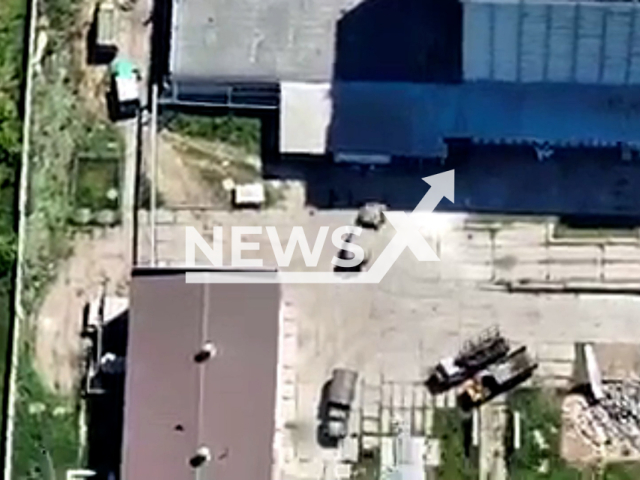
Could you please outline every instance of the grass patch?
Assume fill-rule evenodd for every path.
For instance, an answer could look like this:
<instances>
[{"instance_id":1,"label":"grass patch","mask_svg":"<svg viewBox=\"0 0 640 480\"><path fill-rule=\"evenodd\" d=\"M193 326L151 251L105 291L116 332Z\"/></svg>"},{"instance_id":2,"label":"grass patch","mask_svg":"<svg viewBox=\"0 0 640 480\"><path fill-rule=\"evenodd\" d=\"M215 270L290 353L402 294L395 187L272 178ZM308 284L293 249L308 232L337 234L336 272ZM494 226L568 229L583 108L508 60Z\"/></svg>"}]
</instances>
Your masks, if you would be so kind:
<instances>
[{"instance_id":1,"label":"grass patch","mask_svg":"<svg viewBox=\"0 0 640 480\"><path fill-rule=\"evenodd\" d=\"M437 479L442 480L477 480L479 474L478 467L478 454L477 449L471 446L470 436L471 420L464 417L458 409L436 409L434 415L433 433L440 441L440 447L441 455L440 464L437 470Z\"/></svg>"},{"instance_id":2,"label":"grass patch","mask_svg":"<svg viewBox=\"0 0 640 480\"><path fill-rule=\"evenodd\" d=\"M583 472L567 464L561 456L560 452L561 430L561 398L551 392L535 389L518 389L510 394L508 398L508 405L511 411L519 411L521 418L521 449L513 450L513 431L509 428L505 440L508 453L507 464L511 478L522 480L552 479L557 480L583 480ZM541 445L536 439L536 430L541 435L547 445ZM540 466L547 464L546 472L540 471Z\"/></svg>"},{"instance_id":3,"label":"grass patch","mask_svg":"<svg viewBox=\"0 0 640 480\"><path fill-rule=\"evenodd\" d=\"M113 209L117 209L119 202L119 163L117 159L79 159L77 169L75 193L75 204L76 208L87 208L92 210Z\"/></svg>"},{"instance_id":4,"label":"grass patch","mask_svg":"<svg viewBox=\"0 0 640 480\"><path fill-rule=\"evenodd\" d=\"M636 480L640 479L640 463L627 462L623 463L615 463L606 465L602 476L602 480Z\"/></svg>"},{"instance_id":5,"label":"grass patch","mask_svg":"<svg viewBox=\"0 0 640 480\"><path fill-rule=\"evenodd\" d=\"M49 32L53 38L53 44L50 48L54 49L59 46L63 42L70 37L80 3L74 0L43 0L41 3L42 14L49 20L50 26Z\"/></svg>"},{"instance_id":6,"label":"grass patch","mask_svg":"<svg viewBox=\"0 0 640 480\"><path fill-rule=\"evenodd\" d=\"M86 208L93 211L118 208L120 192L120 168L124 155L124 145L120 134L114 126L97 121L88 122L88 126L81 134L77 142L73 176L73 195L75 208Z\"/></svg>"},{"instance_id":7,"label":"grass patch","mask_svg":"<svg viewBox=\"0 0 640 480\"><path fill-rule=\"evenodd\" d=\"M180 113L173 116L167 121L166 126L169 130L180 135L214 141L222 142L243 150L250 154L258 155L260 151L261 124L259 119L232 116L212 117L189 115Z\"/></svg>"},{"instance_id":8,"label":"grass patch","mask_svg":"<svg viewBox=\"0 0 640 480\"><path fill-rule=\"evenodd\" d=\"M14 461L14 478L20 480L32 480L64 478L67 469L77 467L79 456L78 419L75 403L71 400L54 395L44 386L32 366L29 353L24 352L19 364L18 381L18 392L16 402L16 421Z\"/></svg>"}]
</instances>

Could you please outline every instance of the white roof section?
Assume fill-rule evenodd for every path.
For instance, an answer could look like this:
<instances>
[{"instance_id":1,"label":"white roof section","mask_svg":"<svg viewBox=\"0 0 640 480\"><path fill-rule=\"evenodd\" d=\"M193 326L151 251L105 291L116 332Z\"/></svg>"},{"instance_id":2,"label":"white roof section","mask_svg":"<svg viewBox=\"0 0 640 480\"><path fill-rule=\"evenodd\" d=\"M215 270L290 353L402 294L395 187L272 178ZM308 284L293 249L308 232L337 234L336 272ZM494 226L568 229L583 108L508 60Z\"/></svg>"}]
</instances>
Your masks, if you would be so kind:
<instances>
[{"instance_id":1,"label":"white roof section","mask_svg":"<svg viewBox=\"0 0 640 480\"><path fill-rule=\"evenodd\" d=\"M556 0L472 0L464 3L463 38L463 78L468 81L483 80L517 82L559 82L615 85L640 84L640 14L637 2L572 2Z\"/></svg>"},{"instance_id":2,"label":"white roof section","mask_svg":"<svg viewBox=\"0 0 640 480\"><path fill-rule=\"evenodd\" d=\"M329 83L307 83L285 82L281 84L281 130L280 139L282 151L292 154L296 153L321 155L325 153L328 132L331 119L332 104L331 93L331 87Z\"/></svg>"},{"instance_id":3,"label":"white roof section","mask_svg":"<svg viewBox=\"0 0 640 480\"><path fill-rule=\"evenodd\" d=\"M330 96L304 95L302 89L293 93L284 88L281 115L281 152L286 153L353 153L388 155L399 157L438 158L442 153L443 139L461 137L493 143L526 143L534 141L544 141L556 146L615 146L619 142L637 144L640 140L640 87L538 83L471 82L457 85L369 82L336 82L330 89L327 84L322 91L330 92ZM312 106L315 101L321 106L316 114Z\"/></svg>"}]
</instances>

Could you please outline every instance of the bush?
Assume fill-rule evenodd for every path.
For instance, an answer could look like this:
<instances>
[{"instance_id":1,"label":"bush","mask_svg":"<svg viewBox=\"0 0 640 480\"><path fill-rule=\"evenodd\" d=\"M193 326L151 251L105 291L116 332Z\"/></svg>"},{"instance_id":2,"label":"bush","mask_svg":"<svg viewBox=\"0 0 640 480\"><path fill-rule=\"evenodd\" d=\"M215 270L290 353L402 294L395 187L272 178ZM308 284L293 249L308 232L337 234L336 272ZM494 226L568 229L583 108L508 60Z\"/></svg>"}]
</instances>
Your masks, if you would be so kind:
<instances>
[{"instance_id":1,"label":"bush","mask_svg":"<svg viewBox=\"0 0 640 480\"><path fill-rule=\"evenodd\" d=\"M640 477L640 463L624 462L626 463L621 463L609 464L605 466L602 480L638 480Z\"/></svg>"},{"instance_id":2,"label":"bush","mask_svg":"<svg viewBox=\"0 0 640 480\"><path fill-rule=\"evenodd\" d=\"M438 469L437 478L441 480L476 480L479 475L478 468L477 449L470 445L470 419L464 418L458 409L437 409L434 415L433 433L440 441L441 461Z\"/></svg>"},{"instance_id":3,"label":"bush","mask_svg":"<svg viewBox=\"0 0 640 480\"><path fill-rule=\"evenodd\" d=\"M209 140L223 142L236 147L244 149L248 154L259 154L260 150L261 126L259 119L232 116L216 117L210 117L181 114L177 114L168 120L167 126L169 130L182 135Z\"/></svg>"},{"instance_id":4,"label":"bush","mask_svg":"<svg viewBox=\"0 0 640 480\"><path fill-rule=\"evenodd\" d=\"M67 36L71 34L70 27L73 26L80 3L74 0L43 0L41 3L42 12L49 21L52 33L56 34L62 37Z\"/></svg>"},{"instance_id":5,"label":"bush","mask_svg":"<svg viewBox=\"0 0 640 480\"><path fill-rule=\"evenodd\" d=\"M16 436L14 456L14 478L23 479L64 478L67 469L77 467L78 455L78 417L74 402L54 395L44 386L33 368L29 355L23 354L19 366L18 395L16 405Z\"/></svg>"},{"instance_id":6,"label":"bush","mask_svg":"<svg viewBox=\"0 0 640 480\"><path fill-rule=\"evenodd\" d=\"M22 49L25 12L25 3L20 0L1 0L0 5L0 386L4 395L5 359L5 351L8 346L11 317L13 270L17 245L14 224L15 207L14 200L15 179L20 158L21 144L21 124L18 113L19 86L22 80Z\"/></svg>"},{"instance_id":7,"label":"bush","mask_svg":"<svg viewBox=\"0 0 640 480\"><path fill-rule=\"evenodd\" d=\"M560 452L561 432L561 417L560 398L554 396L552 392L546 392L539 389L520 389L511 393L508 400L509 410L520 412L521 422L521 448L511 452L507 459L507 463L511 478L526 480L550 479L557 480L582 480L582 472L568 465L562 457ZM534 431L539 431L548 444L548 448L542 449L534 437ZM513 444L512 430L508 430L505 441L508 451ZM548 473L538 472L543 462L548 463Z\"/></svg>"}]
</instances>

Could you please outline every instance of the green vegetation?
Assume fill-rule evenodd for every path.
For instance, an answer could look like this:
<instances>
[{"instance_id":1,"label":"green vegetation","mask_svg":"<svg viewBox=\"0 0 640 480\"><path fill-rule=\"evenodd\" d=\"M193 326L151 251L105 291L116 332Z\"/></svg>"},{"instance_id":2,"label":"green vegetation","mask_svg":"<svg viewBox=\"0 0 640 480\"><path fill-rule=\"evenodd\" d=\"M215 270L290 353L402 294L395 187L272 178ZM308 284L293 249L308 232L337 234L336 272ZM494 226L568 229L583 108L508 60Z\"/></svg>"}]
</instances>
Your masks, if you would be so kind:
<instances>
[{"instance_id":1,"label":"green vegetation","mask_svg":"<svg viewBox=\"0 0 640 480\"><path fill-rule=\"evenodd\" d=\"M380 477L380 454L379 449L374 449L376 450L369 451L360 459L357 465L355 465L351 475L352 480L378 480Z\"/></svg>"},{"instance_id":2,"label":"green vegetation","mask_svg":"<svg viewBox=\"0 0 640 480\"><path fill-rule=\"evenodd\" d=\"M80 158L78 164L76 178L75 206L78 208L87 208L92 210L113 209L117 209L118 205L118 197L119 165L117 161L110 161L107 159L96 159ZM115 195L111 194L115 191Z\"/></svg>"},{"instance_id":3,"label":"green vegetation","mask_svg":"<svg viewBox=\"0 0 640 480\"><path fill-rule=\"evenodd\" d=\"M640 463L634 463L629 462L625 463L609 464L605 466L603 475L602 476L602 480L636 480L640 479Z\"/></svg>"},{"instance_id":4,"label":"green vegetation","mask_svg":"<svg viewBox=\"0 0 640 480\"><path fill-rule=\"evenodd\" d=\"M69 399L61 398L47 389L33 368L31 349L34 325L30 321L40 307L46 288L55 277L58 263L70 254L70 233L68 225L71 212L69 175L77 138L83 130L76 99L68 84L65 67L70 58L61 52L59 56L47 58L40 74L35 76L33 84L33 114L31 130L29 209L26 221L26 235L23 268L22 301L27 318L23 325L17 383L13 468L17 479L55 478L51 474L75 465L75 459L70 459L69 450L78 451L76 427L72 428L70 418L75 415L75 403Z\"/></svg>"},{"instance_id":5,"label":"green vegetation","mask_svg":"<svg viewBox=\"0 0 640 480\"><path fill-rule=\"evenodd\" d=\"M536 480L541 479L564 480L582 480L583 472L567 464L561 456L560 452L561 430L561 419L560 398L549 392L538 389L522 389L514 391L509 397L508 404L511 410L520 412L521 420L521 448L512 452L507 459L508 466L511 477L520 480ZM508 449L513 445L513 431L508 431L506 440Z\"/></svg>"},{"instance_id":6,"label":"green vegetation","mask_svg":"<svg viewBox=\"0 0 640 480\"><path fill-rule=\"evenodd\" d=\"M511 452L508 458L510 477L519 480L636 480L640 478L640 464L631 462L610 464L601 469L594 465L579 468L568 464L560 455L561 428L561 397L554 392L536 389L514 391L509 397L508 403L511 410L521 412L521 449ZM513 433L510 429L505 440L508 449L513 450ZM546 464L546 468L542 471L541 466Z\"/></svg>"},{"instance_id":7,"label":"green vegetation","mask_svg":"<svg viewBox=\"0 0 640 480\"><path fill-rule=\"evenodd\" d=\"M80 2L72 0L45 0L40 2L43 16L48 20L49 26L48 33L52 38L54 43L51 46L52 50L56 50L61 46L60 44L71 37L72 32L72 28Z\"/></svg>"},{"instance_id":8,"label":"green vegetation","mask_svg":"<svg viewBox=\"0 0 640 480\"><path fill-rule=\"evenodd\" d=\"M177 114L168 120L167 126L169 130L184 136L222 142L244 150L248 153L256 155L260 153L260 120L252 118L230 116L218 117L209 117L181 114Z\"/></svg>"},{"instance_id":9,"label":"green vegetation","mask_svg":"<svg viewBox=\"0 0 640 480\"><path fill-rule=\"evenodd\" d=\"M20 0L3 0L0 4L0 387L4 393L5 353L9 339L9 329L11 320L13 269L16 247L16 237L14 227L14 193L17 167L20 159L21 124L18 113L19 90L22 79L22 45L25 11L25 3Z\"/></svg>"},{"instance_id":10,"label":"green vegetation","mask_svg":"<svg viewBox=\"0 0 640 480\"><path fill-rule=\"evenodd\" d=\"M111 124L95 122L82 134L79 140L75 156L75 170L72 177L74 190L74 208L87 208L91 210L117 209L119 204L119 189L120 167L124 151L121 137L118 132Z\"/></svg>"},{"instance_id":11,"label":"green vegetation","mask_svg":"<svg viewBox=\"0 0 640 480\"><path fill-rule=\"evenodd\" d=\"M64 397L50 390L33 366L32 348L35 325L32 321L41 306L47 288L55 277L59 264L70 254L73 232L69 225L76 203L92 205L106 198L105 189L110 189L119 168L114 159L121 159L122 143L116 130L85 111L77 96L77 67L80 61L74 58L69 40L73 38L77 3L71 0L43 0L40 13L46 17L48 45L35 73L32 88L33 114L30 127L29 184L25 248L22 269L24 273L22 288L22 305L26 315L23 325L18 368L13 462L14 478L21 480L63 478L66 469L78 466L80 455L77 418L77 399ZM100 164L105 157L107 166ZM21 39L15 43L21 45Z\"/></svg>"},{"instance_id":12,"label":"green vegetation","mask_svg":"<svg viewBox=\"0 0 640 480\"><path fill-rule=\"evenodd\" d=\"M30 358L24 356L20 363L19 387L20 397L17 403L16 415L19 422L16 426L14 460L14 478L34 480L64 478L66 469L77 464L79 459L78 440L78 417L72 401L53 394L45 387L31 365Z\"/></svg>"},{"instance_id":13,"label":"green vegetation","mask_svg":"<svg viewBox=\"0 0 640 480\"><path fill-rule=\"evenodd\" d=\"M24 307L32 313L38 310L45 288L55 276L58 262L70 255L70 233L68 225L72 212L70 172L78 140L81 136L84 127L74 94L70 91L64 67L71 60L63 52L59 56L48 58L41 75L35 77L33 87L34 112L32 126L30 167L29 215L27 219L27 237L25 259Z\"/></svg>"},{"instance_id":14,"label":"green vegetation","mask_svg":"<svg viewBox=\"0 0 640 480\"><path fill-rule=\"evenodd\" d=\"M476 480L479 474L478 467L477 449L470 445L468 431L470 431L470 419L465 418L458 409L436 409L434 415L433 434L440 442L441 459L437 474L438 480Z\"/></svg>"}]
</instances>

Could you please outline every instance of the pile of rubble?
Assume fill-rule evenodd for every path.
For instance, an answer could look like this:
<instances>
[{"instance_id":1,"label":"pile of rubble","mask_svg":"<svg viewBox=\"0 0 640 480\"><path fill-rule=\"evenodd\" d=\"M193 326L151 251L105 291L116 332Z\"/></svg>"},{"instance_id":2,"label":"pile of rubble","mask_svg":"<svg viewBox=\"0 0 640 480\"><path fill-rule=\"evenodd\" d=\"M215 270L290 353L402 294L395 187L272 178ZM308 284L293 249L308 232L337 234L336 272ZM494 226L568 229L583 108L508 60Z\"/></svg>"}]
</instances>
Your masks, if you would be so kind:
<instances>
[{"instance_id":1,"label":"pile of rubble","mask_svg":"<svg viewBox=\"0 0 640 480\"><path fill-rule=\"evenodd\" d=\"M636 381L604 382L603 387L604 398L598 402L590 404L583 396L572 396L564 403L563 414L565 425L571 428L589 445L600 455L608 457L617 457L626 458L640 456L640 382Z\"/></svg>"}]
</instances>

